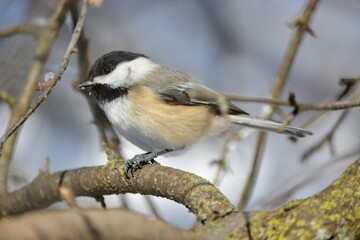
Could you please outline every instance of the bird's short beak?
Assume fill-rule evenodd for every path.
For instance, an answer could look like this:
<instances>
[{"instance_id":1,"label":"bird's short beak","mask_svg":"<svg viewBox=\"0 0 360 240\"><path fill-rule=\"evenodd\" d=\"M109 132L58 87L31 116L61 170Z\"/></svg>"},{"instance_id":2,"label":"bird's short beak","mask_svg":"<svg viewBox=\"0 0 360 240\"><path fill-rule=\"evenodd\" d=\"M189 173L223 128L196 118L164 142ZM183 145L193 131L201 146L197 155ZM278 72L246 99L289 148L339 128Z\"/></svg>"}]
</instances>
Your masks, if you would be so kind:
<instances>
[{"instance_id":1,"label":"bird's short beak","mask_svg":"<svg viewBox=\"0 0 360 240\"><path fill-rule=\"evenodd\" d=\"M89 80L87 80L78 85L78 88L82 89L93 86L94 84L95 83Z\"/></svg>"}]
</instances>

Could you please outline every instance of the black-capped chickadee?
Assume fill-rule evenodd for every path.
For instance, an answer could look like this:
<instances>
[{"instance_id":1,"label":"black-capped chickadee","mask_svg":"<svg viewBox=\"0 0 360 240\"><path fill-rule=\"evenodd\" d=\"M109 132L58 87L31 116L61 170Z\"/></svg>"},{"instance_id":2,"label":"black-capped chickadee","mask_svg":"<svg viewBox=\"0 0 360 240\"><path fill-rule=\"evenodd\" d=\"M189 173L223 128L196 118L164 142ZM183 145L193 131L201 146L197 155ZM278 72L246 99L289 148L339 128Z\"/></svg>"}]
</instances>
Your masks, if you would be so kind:
<instances>
[{"instance_id":1,"label":"black-capped chickadee","mask_svg":"<svg viewBox=\"0 0 360 240\"><path fill-rule=\"evenodd\" d=\"M226 130L233 124L256 128L276 132L282 124L280 123L251 116L247 113L230 102L222 95L200 84L189 75L173 68L152 62L146 55L122 51L113 51L98 58L91 68L87 80L79 85L80 88L89 88L98 103L116 130L124 137L147 153L135 155L132 159L125 161L124 170L127 177L128 171L132 174L144 164L152 162L155 157L170 152L183 149L196 142L206 135ZM312 133L308 131L297 127L287 126L281 132L298 137L303 137Z\"/></svg>"}]
</instances>

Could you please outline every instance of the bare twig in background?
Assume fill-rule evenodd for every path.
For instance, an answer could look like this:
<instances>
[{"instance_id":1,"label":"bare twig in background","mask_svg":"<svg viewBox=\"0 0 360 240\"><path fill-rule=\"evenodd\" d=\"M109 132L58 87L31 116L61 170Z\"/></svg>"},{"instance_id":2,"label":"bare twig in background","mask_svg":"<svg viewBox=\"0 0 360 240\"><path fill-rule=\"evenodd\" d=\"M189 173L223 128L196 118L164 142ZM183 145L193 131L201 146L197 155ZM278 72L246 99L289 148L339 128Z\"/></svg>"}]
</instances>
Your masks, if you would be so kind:
<instances>
[{"instance_id":1,"label":"bare twig in background","mask_svg":"<svg viewBox=\"0 0 360 240\"><path fill-rule=\"evenodd\" d=\"M0 90L0 100L2 100L7 103L10 107L10 108L14 108L16 105L17 100L16 100L15 96L14 96L8 92Z\"/></svg>"},{"instance_id":2,"label":"bare twig in background","mask_svg":"<svg viewBox=\"0 0 360 240\"><path fill-rule=\"evenodd\" d=\"M8 27L1 29L0 30L0 38L9 37L16 34L26 34L31 35L39 39L42 35L45 30L46 30L46 26L44 26L44 27L37 24L29 23L24 23L26 24L22 24Z\"/></svg>"},{"instance_id":3,"label":"bare twig in background","mask_svg":"<svg viewBox=\"0 0 360 240\"><path fill-rule=\"evenodd\" d=\"M217 167L217 169L216 173L212 182L215 186L219 186L223 178L227 172L231 171L230 167L228 165L227 160L229 156L230 153L235 149L236 145L238 142L242 137L241 132L237 131L238 132L231 132L226 141L222 150L222 152L219 159L213 161L209 164Z\"/></svg>"},{"instance_id":4,"label":"bare twig in background","mask_svg":"<svg viewBox=\"0 0 360 240\"><path fill-rule=\"evenodd\" d=\"M360 77L355 77L357 78L347 78L341 79L339 83L341 86L345 86L345 88L337 95L331 100L326 104L330 104L335 103L354 93L360 81ZM305 123L301 126L305 128L306 128L317 122L319 120L326 115L327 111L324 110L324 111L317 113L313 116Z\"/></svg>"},{"instance_id":5,"label":"bare twig in background","mask_svg":"<svg viewBox=\"0 0 360 240\"><path fill-rule=\"evenodd\" d=\"M327 135L307 151L303 155L301 159L302 162L309 158L312 155L323 147L327 143L329 143L330 150L333 154L335 151L332 143L333 136L339 127L348 115L351 109L350 107L343 112L338 120L335 124L331 129ZM351 94L349 103L353 103L360 102L360 91L355 91L360 82L360 78L355 78L351 79L342 79L340 84L346 84L346 89L336 97L333 101L334 103L330 103L327 105L340 104L337 106L347 105L343 103L337 103L335 102L339 100L350 94ZM314 123L324 116L326 112L320 112L316 114L305 123L304 126L307 126ZM336 110L336 106L332 109Z\"/></svg>"},{"instance_id":6,"label":"bare twig in background","mask_svg":"<svg viewBox=\"0 0 360 240\"><path fill-rule=\"evenodd\" d=\"M120 204L122 207L126 209L130 209L129 206L128 201L126 195L127 194L123 194L119 196Z\"/></svg>"},{"instance_id":7,"label":"bare twig in background","mask_svg":"<svg viewBox=\"0 0 360 240\"><path fill-rule=\"evenodd\" d=\"M338 102L326 104L305 104L300 106L301 111L324 111L331 111L342 110L351 108L360 107L360 101L356 101L352 102Z\"/></svg>"},{"instance_id":8,"label":"bare twig in background","mask_svg":"<svg viewBox=\"0 0 360 240\"><path fill-rule=\"evenodd\" d=\"M223 152L221 158L217 160L212 161L210 164L212 166L216 166L217 170L214 177L212 181L213 184L218 187L223 179L226 173L230 171L227 160L227 156L229 151L228 145L226 145L223 150ZM229 141L226 141L226 143L229 143ZM227 139L230 140L230 138Z\"/></svg>"},{"instance_id":9,"label":"bare twig in background","mask_svg":"<svg viewBox=\"0 0 360 240\"><path fill-rule=\"evenodd\" d=\"M283 121L282 126L280 126L278 130L279 132L283 132L286 126L291 124L294 120L296 116L299 112L299 106L296 100L295 93L292 89L289 93L288 100L289 104L293 107L293 109L290 114L284 116L284 120ZM296 138L292 137L290 137L290 139L294 139L295 142L296 140Z\"/></svg>"},{"instance_id":10,"label":"bare twig in background","mask_svg":"<svg viewBox=\"0 0 360 240\"><path fill-rule=\"evenodd\" d=\"M272 94L272 99L278 100L280 97L292 66L305 32L307 32L309 28L311 17L319 1L320 0L309 0L308 4L300 17L302 21L297 21L297 28L290 42L283 61L278 73L276 80L273 87ZM258 170L260 166L260 162L265 148L265 144L267 133L261 132L258 137L255 150L255 155L253 161L250 173L239 203L238 208L240 211L244 209L248 202L251 196L257 176ZM270 119L274 112L273 107L267 115L266 118Z\"/></svg>"},{"instance_id":11,"label":"bare twig in background","mask_svg":"<svg viewBox=\"0 0 360 240\"><path fill-rule=\"evenodd\" d=\"M43 70L45 62L51 49L52 44L55 40L58 32L63 23L67 9L68 1L63 1L58 4L46 27L47 29L46 34L41 35L38 40L38 46L36 52L36 57L30 70L20 97L12 111L9 123L10 129L0 140L0 195L7 194L8 176L8 171L14 148L17 136L16 129L22 124L18 124L20 118L24 116L31 103L32 98L34 94L34 89Z\"/></svg>"},{"instance_id":12,"label":"bare twig in background","mask_svg":"<svg viewBox=\"0 0 360 240\"><path fill-rule=\"evenodd\" d=\"M343 110L351 108L360 107L360 102L358 99L357 101L341 102L334 102L332 101L328 103L322 104L317 104L301 102L297 102L298 110L299 111L332 111ZM239 96L231 95L228 99L235 101L249 102L258 103L263 103L273 105L281 105L290 107L293 105L287 100L276 100L268 98L248 97Z\"/></svg>"},{"instance_id":13,"label":"bare twig in background","mask_svg":"<svg viewBox=\"0 0 360 240\"><path fill-rule=\"evenodd\" d=\"M40 39L39 43L44 55L40 55L35 61L33 69L34 73L29 75L29 78L33 81L26 81L29 83L25 87L22 96L19 101L19 110L12 117L11 126L12 126L0 140L0 157L2 156L3 148L5 142L8 141L4 149L3 158L1 158L0 191L3 195L7 193L7 180L9 164L12 154L15 142L16 131L30 116L41 104L51 92L59 80L66 69L74 48L75 47L84 24L85 17L87 10L87 1L83 0L82 9L80 15L64 57L54 78L53 85L45 91L31 107L30 109L26 111L30 103L38 79L43 69L45 59L46 59L49 53L51 46L57 35L58 30L62 24L67 10L68 1L61 2L58 6L55 14L49 24L53 28L52 24L56 24L57 28L54 29L52 34L48 34L43 37L46 39ZM25 103L22 103L22 99L25 99ZM7 144L10 147L6 147ZM11 137L14 133L15 135Z\"/></svg>"},{"instance_id":14,"label":"bare twig in background","mask_svg":"<svg viewBox=\"0 0 360 240\"><path fill-rule=\"evenodd\" d=\"M299 49L300 44L303 39L304 33L308 31L310 23L311 17L319 1L317 0L309 0L309 1L304 11L300 17L297 18L302 20L300 21L295 21L297 28L291 40L285 55L284 59L277 75L277 76L272 93L272 97L275 99L279 99L284 86L286 82L290 71L294 61L296 55Z\"/></svg>"},{"instance_id":15,"label":"bare twig in background","mask_svg":"<svg viewBox=\"0 0 360 240\"><path fill-rule=\"evenodd\" d=\"M360 106L360 99L354 98L347 102L338 102L345 97L354 92L355 89L360 81L360 78L353 78L354 82L350 85L346 85L345 89L338 94L334 99L324 104L317 104L295 101L299 112L304 111L332 111L343 110ZM288 100L290 99L285 100L269 98L253 97L240 96L232 95L226 95L229 100L253 103L261 103L278 106L282 106L293 107L293 104ZM309 125L308 124L304 124L303 128ZM342 80L339 82L343 82L343 78Z\"/></svg>"},{"instance_id":16,"label":"bare twig in background","mask_svg":"<svg viewBox=\"0 0 360 240\"><path fill-rule=\"evenodd\" d=\"M327 134L317 143L309 149L303 154L301 158L301 162L303 162L305 161L311 156L318 151L328 143L330 147L330 150L333 156L335 153L335 151L332 143L335 132L339 129L339 127L344 120L345 120L348 115L350 111L351 110L347 110L343 112L342 113L339 119L337 120L335 124Z\"/></svg>"}]
</instances>

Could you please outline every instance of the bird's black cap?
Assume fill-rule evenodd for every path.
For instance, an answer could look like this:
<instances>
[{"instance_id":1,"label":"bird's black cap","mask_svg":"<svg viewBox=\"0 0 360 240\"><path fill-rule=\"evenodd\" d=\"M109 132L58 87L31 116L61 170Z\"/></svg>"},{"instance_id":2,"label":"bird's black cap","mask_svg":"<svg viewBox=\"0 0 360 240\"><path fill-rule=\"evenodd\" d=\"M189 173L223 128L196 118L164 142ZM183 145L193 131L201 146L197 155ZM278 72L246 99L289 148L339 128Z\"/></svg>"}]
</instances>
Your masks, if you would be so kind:
<instances>
[{"instance_id":1,"label":"bird's black cap","mask_svg":"<svg viewBox=\"0 0 360 240\"><path fill-rule=\"evenodd\" d=\"M115 68L119 63L123 62L127 62L131 61L140 57L144 57L147 58L147 56L143 54L136 53L124 51L113 51L104 55L97 59L93 65L91 67L88 78L91 81L94 77L108 74L115 69Z\"/></svg>"}]
</instances>

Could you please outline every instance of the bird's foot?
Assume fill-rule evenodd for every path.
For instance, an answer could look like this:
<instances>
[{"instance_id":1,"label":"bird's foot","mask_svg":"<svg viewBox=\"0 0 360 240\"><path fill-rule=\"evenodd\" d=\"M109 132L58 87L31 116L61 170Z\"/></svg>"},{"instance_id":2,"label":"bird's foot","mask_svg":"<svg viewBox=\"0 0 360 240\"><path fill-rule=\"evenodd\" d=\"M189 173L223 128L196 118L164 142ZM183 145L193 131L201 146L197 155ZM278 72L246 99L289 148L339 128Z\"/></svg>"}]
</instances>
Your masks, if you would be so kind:
<instances>
[{"instance_id":1,"label":"bird's foot","mask_svg":"<svg viewBox=\"0 0 360 240\"><path fill-rule=\"evenodd\" d=\"M130 172L132 177L134 177L134 172L142 168L142 166L146 165L147 164L160 164L153 159L157 156L157 154L152 152L147 152L149 153L139 154L135 155L134 157L126 161L124 165L124 173L127 179L128 178L129 179L130 178L128 174L130 170Z\"/></svg>"}]
</instances>

